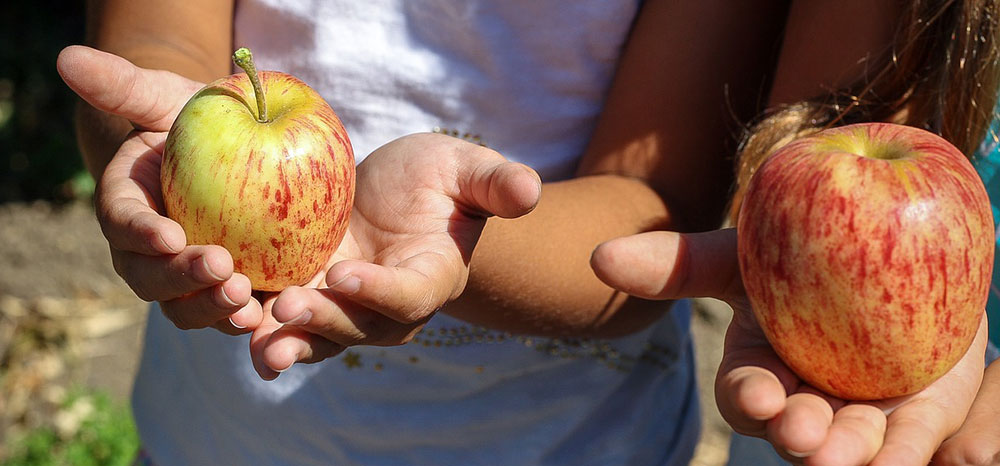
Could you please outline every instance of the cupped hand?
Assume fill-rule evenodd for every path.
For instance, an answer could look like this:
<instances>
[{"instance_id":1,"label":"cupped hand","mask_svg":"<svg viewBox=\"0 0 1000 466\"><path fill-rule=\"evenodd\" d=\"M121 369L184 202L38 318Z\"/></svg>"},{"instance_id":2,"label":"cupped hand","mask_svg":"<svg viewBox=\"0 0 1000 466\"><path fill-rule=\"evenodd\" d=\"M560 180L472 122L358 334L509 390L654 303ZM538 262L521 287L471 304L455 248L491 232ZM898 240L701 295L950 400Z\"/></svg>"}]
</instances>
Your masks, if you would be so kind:
<instances>
[{"instance_id":1,"label":"cupped hand","mask_svg":"<svg viewBox=\"0 0 1000 466\"><path fill-rule=\"evenodd\" d=\"M167 132L176 116L191 95L201 88L202 84L166 71L142 69L120 57L83 46L69 46L57 58L57 69L67 85L85 101L98 110L129 120L135 129L124 140L100 177L95 194L95 209L102 230L109 243L115 270L141 299L160 302L164 314L178 327L184 329L213 327L230 334L247 333L262 320L261 305L251 298L251 284L245 276L234 272L232 257L223 247L207 245L188 245L182 227L164 215L160 181L160 165Z\"/></svg>"},{"instance_id":2,"label":"cupped hand","mask_svg":"<svg viewBox=\"0 0 1000 466\"><path fill-rule=\"evenodd\" d=\"M986 466L1000 464L1000 424L996 421L1000 412L1000 359L991 363L986 369L980 391L977 395L969 414L959 431L943 443L935 455L931 464L942 466Z\"/></svg>"},{"instance_id":3,"label":"cupped hand","mask_svg":"<svg viewBox=\"0 0 1000 466\"><path fill-rule=\"evenodd\" d=\"M445 135L425 133L406 136L388 143L371 154L358 166L355 201L346 238L328 263L329 267L307 286L289 288L264 302L265 319L251 337L251 354L261 378L272 379L296 362L310 363L329 358L351 345L399 345L407 342L441 306L461 295L468 277L468 263L488 216L495 215L508 218L524 215L534 208L542 191L538 175L525 165L509 162L493 150Z\"/></svg>"},{"instance_id":4,"label":"cupped hand","mask_svg":"<svg viewBox=\"0 0 1000 466\"><path fill-rule=\"evenodd\" d=\"M767 439L784 458L792 463L818 465L926 465L941 443L959 429L965 419L982 380L986 339L985 317L971 347L954 368L922 391L905 397L874 402L852 402L827 395L808 385L786 366L770 346L752 313L744 291L738 265L736 233L734 228L707 233L693 234L654 232L613 240L599 246L594 252L591 263L598 276L609 285L633 295L649 299L676 299L692 297L712 297L726 301L734 310L733 319L727 331L723 358L714 384L719 411L736 432Z\"/></svg>"}]
</instances>

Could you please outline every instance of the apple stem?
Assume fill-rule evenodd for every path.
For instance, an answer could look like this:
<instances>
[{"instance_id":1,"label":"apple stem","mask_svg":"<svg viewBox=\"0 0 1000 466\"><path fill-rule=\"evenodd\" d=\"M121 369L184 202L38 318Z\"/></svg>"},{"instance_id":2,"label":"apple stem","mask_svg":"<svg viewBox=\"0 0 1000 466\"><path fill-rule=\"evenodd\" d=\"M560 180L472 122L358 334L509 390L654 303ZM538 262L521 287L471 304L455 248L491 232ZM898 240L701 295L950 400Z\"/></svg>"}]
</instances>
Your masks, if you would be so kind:
<instances>
[{"instance_id":1,"label":"apple stem","mask_svg":"<svg viewBox=\"0 0 1000 466\"><path fill-rule=\"evenodd\" d=\"M256 99L258 113L257 120L262 123L268 122L268 114L263 91L259 77L254 64L252 54L248 48L242 47L234 52L233 57L233 61L241 68L245 71L251 81Z\"/></svg>"}]
</instances>

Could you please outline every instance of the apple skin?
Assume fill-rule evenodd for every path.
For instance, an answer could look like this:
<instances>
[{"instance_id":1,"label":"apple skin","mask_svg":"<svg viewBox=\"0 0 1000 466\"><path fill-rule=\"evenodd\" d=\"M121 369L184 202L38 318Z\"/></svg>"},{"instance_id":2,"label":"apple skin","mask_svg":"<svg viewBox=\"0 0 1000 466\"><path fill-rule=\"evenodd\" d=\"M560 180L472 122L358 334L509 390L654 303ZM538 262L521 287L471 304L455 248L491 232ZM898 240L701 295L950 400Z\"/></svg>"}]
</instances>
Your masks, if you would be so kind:
<instances>
[{"instance_id":1,"label":"apple skin","mask_svg":"<svg viewBox=\"0 0 1000 466\"><path fill-rule=\"evenodd\" d=\"M319 94L297 78L281 72L265 71L260 73L270 120L264 124L256 120L257 105L251 82L245 73L235 74L209 84L194 95L181 110L167 137L161 170L161 180L166 214L184 228L189 244L213 244L223 246L232 254L235 271L247 275L256 291L278 291L292 285L305 284L325 265L344 237L354 197L355 167L352 145L339 118Z\"/></svg>"},{"instance_id":2,"label":"apple skin","mask_svg":"<svg viewBox=\"0 0 1000 466\"><path fill-rule=\"evenodd\" d=\"M755 317L771 345L786 364L805 381L831 395L850 400L878 400L909 394L924 388L953 367L969 348L984 312L992 270L994 234L991 211L984 185L965 156L943 138L924 130L895 124L867 123L829 129L792 142L777 151L753 176L738 217L738 251L741 274Z\"/></svg>"}]
</instances>

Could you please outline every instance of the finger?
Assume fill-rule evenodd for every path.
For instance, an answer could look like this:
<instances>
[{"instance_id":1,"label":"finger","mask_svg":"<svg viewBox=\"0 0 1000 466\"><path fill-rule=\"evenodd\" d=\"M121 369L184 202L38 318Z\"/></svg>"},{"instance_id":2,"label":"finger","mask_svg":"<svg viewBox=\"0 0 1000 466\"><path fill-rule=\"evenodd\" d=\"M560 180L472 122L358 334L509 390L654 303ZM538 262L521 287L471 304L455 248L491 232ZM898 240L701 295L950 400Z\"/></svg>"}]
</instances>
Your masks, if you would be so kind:
<instances>
[{"instance_id":1,"label":"finger","mask_svg":"<svg viewBox=\"0 0 1000 466\"><path fill-rule=\"evenodd\" d=\"M738 264L735 228L716 231L693 234L684 234L663 231L649 232L608 241L599 245L592 253L591 265L598 277L608 285L632 295L649 299L676 299L690 297L711 297L729 301L743 293Z\"/></svg>"},{"instance_id":2,"label":"finger","mask_svg":"<svg viewBox=\"0 0 1000 466\"><path fill-rule=\"evenodd\" d=\"M463 206L482 215L495 215L506 218L514 218L527 214L537 205L541 194L541 180L536 172L524 164L509 162L498 153L480 145L465 143L458 146L457 150L463 152L456 156L457 168L456 185L449 194ZM435 138L446 137L438 135L426 135L431 144Z\"/></svg>"},{"instance_id":3,"label":"finger","mask_svg":"<svg viewBox=\"0 0 1000 466\"><path fill-rule=\"evenodd\" d=\"M340 261L328 270L326 279L332 289L358 305L371 309L400 323L409 325L424 321L450 300L457 298L464 288L467 276L462 260L437 253L430 252L419 254L403 261L395 266L386 266L358 261Z\"/></svg>"},{"instance_id":4,"label":"finger","mask_svg":"<svg viewBox=\"0 0 1000 466\"><path fill-rule=\"evenodd\" d=\"M849 404L840 409L835 413L824 443L809 459L815 464L832 465L849 465L868 464L882 446L887 423L885 414L879 408L864 404Z\"/></svg>"},{"instance_id":5,"label":"finger","mask_svg":"<svg viewBox=\"0 0 1000 466\"><path fill-rule=\"evenodd\" d=\"M245 327L258 324L259 318L254 307L250 306L251 300L250 296L251 288L249 279L242 275L235 275L230 279L223 283L203 289L179 298L160 302L163 315L181 330L197 329L215 326L221 329L228 329L224 324L230 323L230 318L236 314L241 314L233 322ZM233 330L239 330L236 325L232 325Z\"/></svg>"},{"instance_id":6,"label":"finger","mask_svg":"<svg viewBox=\"0 0 1000 466\"><path fill-rule=\"evenodd\" d=\"M892 412L888 419L883 447L872 461L872 465L919 464L927 464L931 459L933 453L947 435L948 428L942 420L948 418L940 407L927 400L918 400L904 405Z\"/></svg>"},{"instance_id":7,"label":"finger","mask_svg":"<svg viewBox=\"0 0 1000 466\"><path fill-rule=\"evenodd\" d=\"M729 371L721 368L716 380L715 388L717 405L721 415L735 431L747 435L761 437L765 435L767 422L780 414L786 407L786 390L774 373L761 367L753 366L742 366Z\"/></svg>"},{"instance_id":8,"label":"finger","mask_svg":"<svg viewBox=\"0 0 1000 466\"><path fill-rule=\"evenodd\" d=\"M822 398L810 393L794 393L786 399L785 408L774 418L768 422L766 427L767 437L776 447L781 448L794 458L804 458L812 454L820 448L827 436L828 430L834 416L833 411L829 403Z\"/></svg>"},{"instance_id":9,"label":"finger","mask_svg":"<svg viewBox=\"0 0 1000 466\"><path fill-rule=\"evenodd\" d=\"M1000 363L994 362L986 369L980 390L966 420L957 433L948 439L934 456L934 464L949 465L981 465L1000 464L1000 423L995 422L1000 411Z\"/></svg>"},{"instance_id":10,"label":"finger","mask_svg":"<svg viewBox=\"0 0 1000 466\"><path fill-rule=\"evenodd\" d=\"M365 308L345 299L337 297L336 293L326 290L297 287L291 287L279 294L272 307L271 312L275 320L289 326L293 326L322 337L341 346L349 346L362 344L386 346L406 343L426 320L412 323L400 323L373 310Z\"/></svg>"},{"instance_id":11,"label":"finger","mask_svg":"<svg viewBox=\"0 0 1000 466\"><path fill-rule=\"evenodd\" d=\"M249 347L251 359L254 369L262 379L267 381L276 379L279 375L279 372L274 370L265 363L262 356L264 348L270 337L274 332L281 328L282 324L274 320L271 311L275 299L271 298L266 300L262 304L262 308L263 316L261 322L253 331L250 338Z\"/></svg>"},{"instance_id":12,"label":"finger","mask_svg":"<svg viewBox=\"0 0 1000 466\"><path fill-rule=\"evenodd\" d=\"M872 462L873 465L905 464L925 464L931 460L933 454L944 441L959 430L963 421L968 415L984 376L984 356L987 338L987 323L985 317L981 321L976 337L960 361L943 376L917 394L915 398L902 404L889 415L884 445Z\"/></svg>"},{"instance_id":13,"label":"finger","mask_svg":"<svg viewBox=\"0 0 1000 466\"><path fill-rule=\"evenodd\" d=\"M523 164L508 162L491 163L485 162L470 169L470 176L465 179L466 186L461 189L463 204L480 212L505 218L516 218L531 212L539 201L541 193L541 180L534 170Z\"/></svg>"},{"instance_id":14,"label":"finger","mask_svg":"<svg viewBox=\"0 0 1000 466\"><path fill-rule=\"evenodd\" d=\"M345 347L322 337L293 326L284 326L273 332L264 345L260 355L262 363L276 372L280 373L287 370L296 363L316 363L335 356L343 351Z\"/></svg>"},{"instance_id":15,"label":"finger","mask_svg":"<svg viewBox=\"0 0 1000 466\"><path fill-rule=\"evenodd\" d=\"M84 46L69 46L61 51L57 59L57 70L68 86L82 98L97 109L126 118L139 127L155 131L167 131L188 98L203 85L166 71L139 68L121 57Z\"/></svg>"},{"instance_id":16,"label":"finger","mask_svg":"<svg viewBox=\"0 0 1000 466\"><path fill-rule=\"evenodd\" d=\"M933 465L987 465L1000 464L1000 425L997 421L997 417L1000 413L1000 362L995 361L986 368L979 391L964 423L956 433L943 443L934 456Z\"/></svg>"},{"instance_id":17,"label":"finger","mask_svg":"<svg viewBox=\"0 0 1000 466\"><path fill-rule=\"evenodd\" d=\"M240 335L252 332L260 325L263 320L263 314L262 307L257 299L251 297L246 305L224 319L219 320L213 327L225 333L232 335Z\"/></svg>"},{"instance_id":18,"label":"finger","mask_svg":"<svg viewBox=\"0 0 1000 466\"><path fill-rule=\"evenodd\" d=\"M112 250L112 262L116 271L140 298L147 301L169 301L223 282L233 277L233 261L228 251L218 245L188 246L179 254L156 256L150 256L122 251ZM228 299L239 306L246 304L250 292L234 285L233 291L239 291L238 295L228 295Z\"/></svg>"},{"instance_id":19,"label":"finger","mask_svg":"<svg viewBox=\"0 0 1000 466\"><path fill-rule=\"evenodd\" d=\"M186 237L182 227L176 222L159 214L156 209L160 198L159 187L159 156L151 154L152 150L140 137L134 136L126 140L115 157L108 166L100 181L95 197L96 214L104 234L113 248L149 255L172 254L180 252L186 244ZM144 179L150 186L140 184L140 177Z\"/></svg>"}]
</instances>

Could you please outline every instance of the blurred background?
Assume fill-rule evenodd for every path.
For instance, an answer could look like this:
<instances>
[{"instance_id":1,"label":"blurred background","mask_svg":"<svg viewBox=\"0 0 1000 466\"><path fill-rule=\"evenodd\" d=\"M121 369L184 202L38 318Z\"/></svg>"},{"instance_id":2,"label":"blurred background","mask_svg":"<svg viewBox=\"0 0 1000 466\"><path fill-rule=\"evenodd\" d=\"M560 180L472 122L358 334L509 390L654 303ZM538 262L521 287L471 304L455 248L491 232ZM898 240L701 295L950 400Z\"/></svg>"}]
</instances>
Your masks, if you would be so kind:
<instances>
[{"instance_id":1,"label":"blurred background","mask_svg":"<svg viewBox=\"0 0 1000 466\"><path fill-rule=\"evenodd\" d=\"M77 99L56 74L55 59L62 47L83 42L84 8L82 1L45 0L40 2L0 1L0 465L129 465L139 445L127 401L141 345L146 308L116 275L91 205L94 181L84 169L76 145L72 118ZM726 461L729 431L717 413L711 389L721 352L721 339L731 312L722 302L699 301L694 323L704 415L703 440L692 464L700 466L720 465Z\"/></svg>"},{"instance_id":2,"label":"blurred background","mask_svg":"<svg viewBox=\"0 0 1000 466\"><path fill-rule=\"evenodd\" d=\"M129 465L138 443L126 401L140 345L146 305L133 296L111 267L107 246L94 219L91 203L94 182L83 168L75 143L72 119L76 99L55 72L55 57L64 46L83 41L84 2L47 0L39 2L0 1L0 465Z\"/></svg>"}]
</instances>

